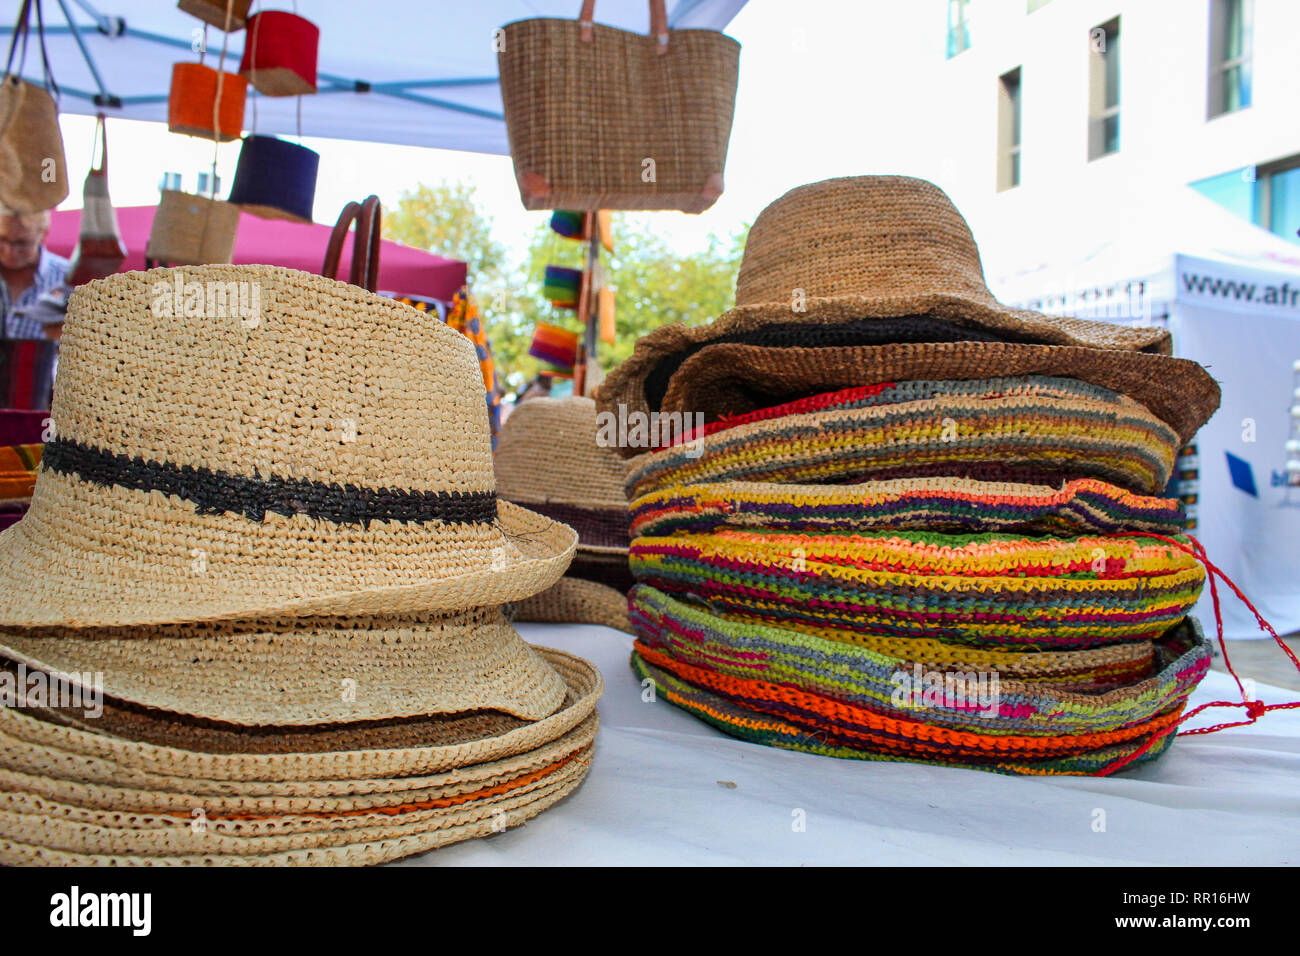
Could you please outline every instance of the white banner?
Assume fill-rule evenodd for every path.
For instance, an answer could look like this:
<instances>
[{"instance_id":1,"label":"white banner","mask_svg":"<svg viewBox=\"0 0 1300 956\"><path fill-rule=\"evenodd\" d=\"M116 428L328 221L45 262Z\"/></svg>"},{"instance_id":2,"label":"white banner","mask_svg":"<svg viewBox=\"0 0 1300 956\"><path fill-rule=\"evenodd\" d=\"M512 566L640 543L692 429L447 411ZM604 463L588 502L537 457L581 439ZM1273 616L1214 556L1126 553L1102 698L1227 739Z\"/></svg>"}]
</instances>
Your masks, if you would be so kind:
<instances>
[{"instance_id":1,"label":"white banner","mask_svg":"<svg viewBox=\"0 0 1300 956\"><path fill-rule=\"evenodd\" d=\"M1300 378L1294 367L1300 360L1300 303L1290 308L1290 287L1300 288L1300 277L1285 281L1275 273L1264 279L1224 265L1216 271L1204 262L1179 263L1179 292L1195 299L1175 306L1173 324L1177 354L1201 363L1222 386L1221 408L1198 434L1200 494L1196 535L1205 545L1211 558L1240 588L1281 635L1300 629L1300 487L1288 484L1288 459L1300 462L1300 454L1287 451L1296 422ZM1227 638L1264 637L1250 612L1226 588L1219 587ZM1208 584L1196 611L1209 631L1214 624Z\"/></svg>"}]
</instances>

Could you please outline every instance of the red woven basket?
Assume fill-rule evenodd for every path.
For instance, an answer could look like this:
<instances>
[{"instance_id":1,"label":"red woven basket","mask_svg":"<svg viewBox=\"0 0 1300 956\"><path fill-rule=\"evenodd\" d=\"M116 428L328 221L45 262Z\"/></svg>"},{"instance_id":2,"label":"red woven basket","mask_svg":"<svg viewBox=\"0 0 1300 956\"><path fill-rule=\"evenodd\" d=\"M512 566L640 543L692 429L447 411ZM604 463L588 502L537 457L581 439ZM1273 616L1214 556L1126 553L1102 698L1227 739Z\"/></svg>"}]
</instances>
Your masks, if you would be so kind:
<instances>
[{"instance_id":1,"label":"red woven basket","mask_svg":"<svg viewBox=\"0 0 1300 956\"><path fill-rule=\"evenodd\" d=\"M320 31L316 25L302 17L283 11L261 11L248 18L246 30L247 38L239 70L261 94L269 96L290 96L311 94L317 92L317 59Z\"/></svg>"}]
</instances>

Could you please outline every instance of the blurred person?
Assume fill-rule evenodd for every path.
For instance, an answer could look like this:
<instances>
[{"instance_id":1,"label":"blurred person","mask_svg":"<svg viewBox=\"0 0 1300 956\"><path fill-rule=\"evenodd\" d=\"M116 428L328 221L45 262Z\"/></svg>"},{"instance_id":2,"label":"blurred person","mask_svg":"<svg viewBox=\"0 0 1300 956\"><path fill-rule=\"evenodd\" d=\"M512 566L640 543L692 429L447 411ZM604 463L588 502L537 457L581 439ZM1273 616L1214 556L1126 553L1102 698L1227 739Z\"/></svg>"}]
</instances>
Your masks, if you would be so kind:
<instances>
[{"instance_id":1,"label":"blurred person","mask_svg":"<svg viewBox=\"0 0 1300 956\"><path fill-rule=\"evenodd\" d=\"M0 286L0 305L3 309L5 337L15 339L59 339L63 323L47 324L34 315L28 315L43 294L56 291L64 285L70 265L69 260L50 252L44 244L51 223L50 212L20 213L0 208Z\"/></svg>"}]
</instances>

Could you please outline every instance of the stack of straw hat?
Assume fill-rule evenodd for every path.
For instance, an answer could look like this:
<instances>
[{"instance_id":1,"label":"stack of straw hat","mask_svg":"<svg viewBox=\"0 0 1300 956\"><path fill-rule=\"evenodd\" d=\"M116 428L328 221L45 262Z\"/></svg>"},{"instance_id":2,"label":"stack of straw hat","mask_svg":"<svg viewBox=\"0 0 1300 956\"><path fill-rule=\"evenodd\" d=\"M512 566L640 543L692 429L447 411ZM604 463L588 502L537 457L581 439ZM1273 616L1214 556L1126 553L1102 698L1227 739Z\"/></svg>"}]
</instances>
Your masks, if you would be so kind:
<instances>
[{"instance_id":1,"label":"stack of straw hat","mask_svg":"<svg viewBox=\"0 0 1300 956\"><path fill-rule=\"evenodd\" d=\"M1205 672L1212 654L1190 610L1205 578L1185 536L1179 503L1161 496L1179 449L1218 405L1218 387L1199 365L1171 357L1167 332L1060 318L1004 307L986 290L974 238L945 194L930 183L905 177L856 177L801 186L766 208L750 232L737 284L737 307L707 326L666 326L647 335L598 392L601 408L620 413L703 414L704 426L631 458L633 666L669 700L735 736L775 746L845 757L917 760L1019 773L1107 773L1166 751L1188 696Z\"/></svg>"},{"instance_id":2,"label":"stack of straw hat","mask_svg":"<svg viewBox=\"0 0 1300 956\"><path fill-rule=\"evenodd\" d=\"M471 343L433 318L355 287L291 270L260 266L201 266L122 274L81 287L71 300L52 415L57 435L46 446L29 513L0 537L0 797L0 863L376 863L518 825L575 790L590 766L601 676L583 660L523 643L500 607L548 588L563 574L577 540L570 528L497 499L479 369Z\"/></svg>"},{"instance_id":3,"label":"stack of straw hat","mask_svg":"<svg viewBox=\"0 0 1300 956\"><path fill-rule=\"evenodd\" d=\"M595 401L586 397L530 399L518 405L505 421L496 456L497 493L504 499L574 527L579 537L575 557L564 577L548 590L515 604L515 619L529 621L594 623L630 632L626 595L633 582L628 566L629 514L624 488L628 467L614 448L599 445Z\"/></svg>"}]
</instances>

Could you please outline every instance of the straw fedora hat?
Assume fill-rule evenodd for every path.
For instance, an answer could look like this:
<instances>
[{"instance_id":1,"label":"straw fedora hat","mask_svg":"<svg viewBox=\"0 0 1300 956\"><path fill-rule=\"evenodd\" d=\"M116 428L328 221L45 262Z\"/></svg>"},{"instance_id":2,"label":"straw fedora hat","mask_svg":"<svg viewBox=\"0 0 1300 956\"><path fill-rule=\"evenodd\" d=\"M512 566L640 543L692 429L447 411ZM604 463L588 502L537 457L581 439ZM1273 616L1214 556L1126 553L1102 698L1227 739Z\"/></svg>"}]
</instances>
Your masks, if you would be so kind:
<instances>
[{"instance_id":1,"label":"straw fedora hat","mask_svg":"<svg viewBox=\"0 0 1300 956\"><path fill-rule=\"evenodd\" d=\"M76 683L92 670L105 696L124 703L239 726L297 727L492 710L533 721L550 715L563 703L564 683L508 623L499 605L458 612L400 617L283 618L271 621L203 622L145 627L0 629L6 656L31 668L65 675Z\"/></svg>"},{"instance_id":2,"label":"straw fedora hat","mask_svg":"<svg viewBox=\"0 0 1300 956\"><path fill-rule=\"evenodd\" d=\"M601 408L646 413L664 410L663 402L676 371L695 354L709 345L747 345L778 349L813 348L812 362L831 361L839 349L900 343L943 343L969 371L948 370L950 378L994 377L1005 351L991 358L987 350L990 343L1085 348L1101 352L1081 364L1078 354L1042 371L1106 376L1114 381L1137 352L1165 358L1156 374L1128 377L1130 396L1145 404L1164 395L1180 396L1191 411L1175 425L1181 435L1190 434L1217 406L1218 390L1210 376L1193 363L1172 360L1169 332L1161 328L1121 326L1010 308L996 301L985 284L978 250L966 222L943 191L925 180L894 176L862 176L827 180L793 189L762 211L750 231L737 281L735 307L710 324L688 328L680 324L664 326L639 339L632 356L613 371L597 393ZM867 356L852 370L856 380L829 385L854 385L909 377L906 365L879 366ZM825 391L824 373L816 371L805 389L796 364L781 384L792 394ZM683 409L713 415L708 407ZM786 361L783 354L763 364ZM626 458L636 449L620 449Z\"/></svg>"},{"instance_id":3,"label":"straw fedora hat","mask_svg":"<svg viewBox=\"0 0 1300 956\"><path fill-rule=\"evenodd\" d=\"M497 489L501 497L576 528L579 540L573 561L564 577L549 589L514 604L514 618L519 621L592 623L630 632L625 593L631 582L626 559L629 542L629 514L624 488L628 467L614 449L599 445L596 403L588 397L531 399L518 405L504 423L496 454Z\"/></svg>"},{"instance_id":4,"label":"straw fedora hat","mask_svg":"<svg viewBox=\"0 0 1300 956\"><path fill-rule=\"evenodd\" d=\"M566 398L536 398L521 403L511 412L502 428L495 458L497 489L501 498L572 526L578 533L578 548L586 551L625 552L627 547L627 503L623 488L627 468L614 450L597 444L597 410L593 398L575 396Z\"/></svg>"},{"instance_id":5,"label":"straw fedora hat","mask_svg":"<svg viewBox=\"0 0 1300 956\"><path fill-rule=\"evenodd\" d=\"M71 296L52 411L57 437L47 445L28 514L0 536L0 627L153 625L173 622L303 615L422 613L504 603L542 591L562 575L577 539L569 527L497 499L480 373L471 343L433 318L351 285L279 267L213 265L120 274L82 286Z\"/></svg>"}]
</instances>

